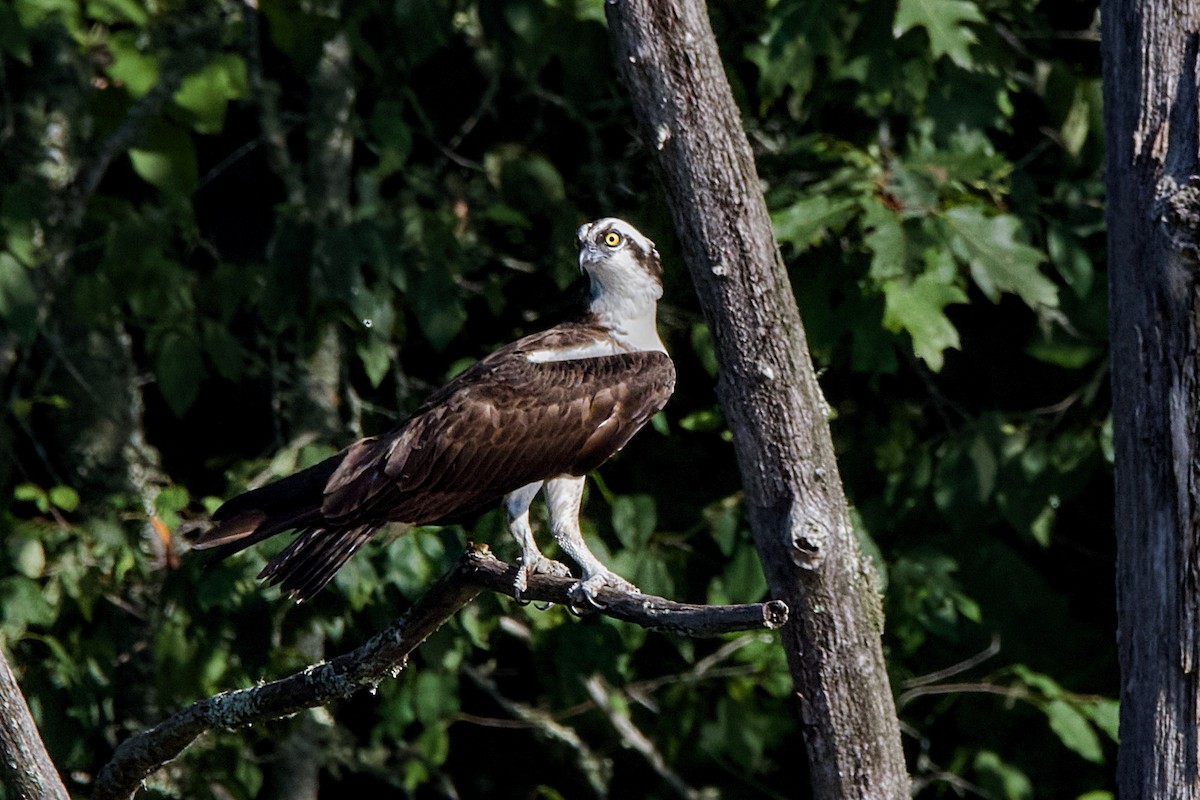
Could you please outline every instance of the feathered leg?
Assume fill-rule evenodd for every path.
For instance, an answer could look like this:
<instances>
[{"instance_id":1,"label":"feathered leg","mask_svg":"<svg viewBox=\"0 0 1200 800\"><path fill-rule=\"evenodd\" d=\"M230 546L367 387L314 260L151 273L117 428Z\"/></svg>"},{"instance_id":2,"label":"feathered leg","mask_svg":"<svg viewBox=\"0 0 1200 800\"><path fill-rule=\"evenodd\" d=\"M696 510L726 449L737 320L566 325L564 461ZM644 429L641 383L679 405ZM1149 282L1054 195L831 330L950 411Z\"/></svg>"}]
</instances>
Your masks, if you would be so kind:
<instances>
[{"instance_id":1,"label":"feathered leg","mask_svg":"<svg viewBox=\"0 0 1200 800\"><path fill-rule=\"evenodd\" d=\"M604 566L588 548L582 536L579 523L579 515L584 483L584 477L562 477L546 481L546 494L552 533L561 550L579 565L584 577L571 591L572 598L596 606L596 592L603 586L626 592L639 593L638 588Z\"/></svg>"},{"instance_id":2,"label":"feathered leg","mask_svg":"<svg viewBox=\"0 0 1200 800\"><path fill-rule=\"evenodd\" d=\"M537 545L529 521L529 508L535 496L542 486L542 482L538 481L527 485L506 495L504 501L509 531L522 549L521 564L514 582L514 587L519 594L526 591L529 575L541 573L570 578L571 572L565 565L544 556Z\"/></svg>"}]
</instances>

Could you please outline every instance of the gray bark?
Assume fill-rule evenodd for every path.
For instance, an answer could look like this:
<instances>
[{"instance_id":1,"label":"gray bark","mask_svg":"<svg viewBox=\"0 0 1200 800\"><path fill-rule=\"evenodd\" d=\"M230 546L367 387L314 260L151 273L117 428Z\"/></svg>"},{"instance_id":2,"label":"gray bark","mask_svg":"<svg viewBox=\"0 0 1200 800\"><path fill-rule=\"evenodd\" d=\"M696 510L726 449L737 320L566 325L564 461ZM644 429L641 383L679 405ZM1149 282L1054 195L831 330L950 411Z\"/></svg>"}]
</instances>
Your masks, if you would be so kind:
<instances>
[{"instance_id":1,"label":"gray bark","mask_svg":"<svg viewBox=\"0 0 1200 800\"><path fill-rule=\"evenodd\" d=\"M152 728L122 742L110 762L98 774L91 800L116 800L131 797L143 780L210 729L240 727L297 713L378 685L383 680L400 674L413 650L485 588L515 598L516 569L493 557L486 547L469 549L455 568L430 588L403 617L356 650L287 677L249 689L228 692L200 700ZM775 629L787 622L788 609L782 602L724 606L680 604L654 596L603 589L598 593L599 613L648 628L693 636L714 636L737 631ZM574 579L540 575L532 576L521 600L569 605Z\"/></svg>"},{"instance_id":2,"label":"gray bark","mask_svg":"<svg viewBox=\"0 0 1200 800\"><path fill-rule=\"evenodd\" d=\"M4 653L0 649L0 759L3 763L5 782L13 796L25 800L69 800L69 796L47 752L23 695Z\"/></svg>"},{"instance_id":3,"label":"gray bark","mask_svg":"<svg viewBox=\"0 0 1200 800\"><path fill-rule=\"evenodd\" d=\"M1102 5L1110 291L1110 318L1116 494L1118 642L1122 679L1118 783L1122 799L1200 797L1200 431L1200 264L1200 202L1197 47L1200 36L1200 3L1195 0L1106 0Z\"/></svg>"},{"instance_id":4,"label":"gray bark","mask_svg":"<svg viewBox=\"0 0 1200 800\"><path fill-rule=\"evenodd\" d=\"M791 608L791 620L783 631L817 798L902 798L910 793L898 723L881 647L883 620L876 572L858 549L832 447L825 402L815 378L799 313L773 233L748 142L722 66L703 0L608 0L606 11L616 46L618 67L631 93L635 114L661 169L678 236L716 346L721 372L717 391L733 433L751 526L773 595Z\"/></svg>"}]
</instances>

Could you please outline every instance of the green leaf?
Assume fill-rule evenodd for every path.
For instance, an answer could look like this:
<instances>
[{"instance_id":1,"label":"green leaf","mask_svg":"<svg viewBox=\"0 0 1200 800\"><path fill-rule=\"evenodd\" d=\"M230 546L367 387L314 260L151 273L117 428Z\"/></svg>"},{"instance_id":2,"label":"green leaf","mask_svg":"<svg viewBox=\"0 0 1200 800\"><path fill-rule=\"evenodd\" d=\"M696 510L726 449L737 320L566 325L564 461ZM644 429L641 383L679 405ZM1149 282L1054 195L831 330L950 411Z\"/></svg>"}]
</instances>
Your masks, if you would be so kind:
<instances>
[{"instance_id":1,"label":"green leaf","mask_svg":"<svg viewBox=\"0 0 1200 800\"><path fill-rule=\"evenodd\" d=\"M49 501L56 507L69 513L75 510L78 506L80 502L80 498L76 490L69 486L62 485L58 485L51 488L48 492Z\"/></svg>"},{"instance_id":2,"label":"green leaf","mask_svg":"<svg viewBox=\"0 0 1200 800\"><path fill-rule=\"evenodd\" d=\"M701 323L695 323L691 330L691 343L694 351L705 370L712 377L716 377L719 369L719 363L715 351L715 346L708 325Z\"/></svg>"},{"instance_id":3,"label":"green leaf","mask_svg":"<svg viewBox=\"0 0 1200 800\"><path fill-rule=\"evenodd\" d=\"M44 596L38 583L31 579L22 575L14 575L0 580L0 612L3 616L5 628L9 634L9 642L24 632L27 626L48 626L57 618L57 611Z\"/></svg>"},{"instance_id":4,"label":"green leaf","mask_svg":"<svg viewBox=\"0 0 1200 800\"><path fill-rule=\"evenodd\" d=\"M386 175L401 168L408 159L412 148L412 130L405 120L403 104L390 100L383 100L376 104L370 120L370 130L375 138L374 145L380 156L380 171Z\"/></svg>"},{"instance_id":5,"label":"green leaf","mask_svg":"<svg viewBox=\"0 0 1200 800\"><path fill-rule=\"evenodd\" d=\"M710 589L710 602L733 603L748 603L761 601L766 594L768 586L757 552L748 542L743 542L741 546L735 550L723 573ZM718 601L714 599L714 593L723 599Z\"/></svg>"},{"instance_id":6,"label":"green leaf","mask_svg":"<svg viewBox=\"0 0 1200 800\"><path fill-rule=\"evenodd\" d=\"M148 15L146 9L136 0L90 0L87 4L87 11L88 15L107 23L129 22L138 27L144 27L148 21Z\"/></svg>"},{"instance_id":7,"label":"green leaf","mask_svg":"<svg viewBox=\"0 0 1200 800\"><path fill-rule=\"evenodd\" d=\"M1052 223L1047 226L1046 234L1047 250L1051 262L1060 276L1074 291L1077 296L1084 297L1090 292L1094 279L1094 269L1090 256L1076 235L1061 225Z\"/></svg>"},{"instance_id":8,"label":"green leaf","mask_svg":"<svg viewBox=\"0 0 1200 800\"><path fill-rule=\"evenodd\" d=\"M112 34L107 40L107 50L112 59L106 69L108 75L113 81L124 85L129 94L135 98L141 97L158 83L159 71L158 59L141 51L138 45L141 33L130 30L123 30Z\"/></svg>"},{"instance_id":9,"label":"green leaf","mask_svg":"<svg viewBox=\"0 0 1200 800\"><path fill-rule=\"evenodd\" d=\"M12 565L18 573L32 579L36 579L42 576L46 566L46 556L42 543L33 537L26 535L18 535L10 537L6 544Z\"/></svg>"},{"instance_id":10,"label":"green leaf","mask_svg":"<svg viewBox=\"0 0 1200 800\"><path fill-rule=\"evenodd\" d=\"M1040 361L1069 369L1080 369L1107 355L1105 349L1098 345L1078 342L1063 341L1059 339L1036 339L1025 348L1025 352L1030 356Z\"/></svg>"},{"instance_id":11,"label":"green leaf","mask_svg":"<svg viewBox=\"0 0 1200 800\"><path fill-rule=\"evenodd\" d=\"M871 264L869 274L875 280L883 280L905 276L907 272L909 239L904 229L902 220L897 214L876 212L870 216L877 218L873 228L863 236L863 241L872 254Z\"/></svg>"},{"instance_id":12,"label":"green leaf","mask_svg":"<svg viewBox=\"0 0 1200 800\"><path fill-rule=\"evenodd\" d=\"M1063 693L1062 687L1050 677L1033 670L1023 664L1015 664L1012 668L1013 673L1030 688L1039 691L1047 700L1055 700L1060 699Z\"/></svg>"},{"instance_id":13,"label":"green leaf","mask_svg":"<svg viewBox=\"0 0 1200 800\"><path fill-rule=\"evenodd\" d=\"M13 491L14 500L34 503L41 513L48 513L50 506L48 495L45 490L33 483L23 483L16 486Z\"/></svg>"},{"instance_id":14,"label":"green leaf","mask_svg":"<svg viewBox=\"0 0 1200 800\"><path fill-rule=\"evenodd\" d=\"M975 3L965 0L899 0L893 27L893 35L898 38L915 27L923 27L928 35L931 51L936 59L947 54L956 65L969 69L974 63L969 53L969 46L978 40L967 23L981 23L985 20Z\"/></svg>"},{"instance_id":15,"label":"green leaf","mask_svg":"<svg viewBox=\"0 0 1200 800\"><path fill-rule=\"evenodd\" d=\"M1058 699L1050 702L1044 709L1051 728L1064 745L1085 759L1098 764L1104 761L1103 751L1098 736L1086 717L1065 700Z\"/></svg>"},{"instance_id":16,"label":"green leaf","mask_svg":"<svg viewBox=\"0 0 1200 800\"><path fill-rule=\"evenodd\" d=\"M9 253L0 252L0 318L7 329L17 334L21 341L27 344L33 341L37 326L37 296L28 270Z\"/></svg>"},{"instance_id":17,"label":"green leaf","mask_svg":"<svg viewBox=\"0 0 1200 800\"><path fill-rule=\"evenodd\" d=\"M772 222L778 241L788 243L801 252L821 241L830 229L838 229L848 221L859 204L854 200L848 199L831 200L824 195L816 195L798 201L785 208L771 214Z\"/></svg>"},{"instance_id":18,"label":"green leaf","mask_svg":"<svg viewBox=\"0 0 1200 800\"><path fill-rule=\"evenodd\" d=\"M911 281L904 279L889 280L883 284L885 299L883 326L892 332L907 331L912 339L914 352L936 373L943 365L943 352L950 348L958 349L960 345L958 332L942 311L947 305L968 302L965 293L956 286L945 284L927 273Z\"/></svg>"},{"instance_id":19,"label":"green leaf","mask_svg":"<svg viewBox=\"0 0 1200 800\"><path fill-rule=\"evenodd\" d=\"M423 670L415 674L412 689L414 693L413 702L417 720L426 725L432 725L456 714L459 709L457 690L457 673L431 670Z\"/></svg>"},{"instance_id":20,"label":"green leaf","mask_svg":"<svg viewBox=\"0 0 1200 800\"><path fill-rule=\"evenodd\" d=\"M6 52L28 66L31 62L28 37L20 19L10 3L2 3L0 7L0 52Z\"/></svg>"},{"instance_id":21,"label":"green leaf","mask_svg":"<svg viewBox=\"0 0 1200 800\"><path fill-rule=\"evenodd\" d=\"M620 496L615 499L612 510L612 522L613 528L623 546L635 552L644 549L655 529L657 521L657 514L655 501L651 496L641 494L629 496Z\"/></svg>"},{"instance_id":22,"label":"green leaf","mask_svg":"<svg viewBox=\"0 0 1200 800\"><path fill-rule=\"evenodd\" d=\"M198 72L184 78L173 98L175 102L187 115L192 128L201 134L215 134L222 131L228 102L246 97L247 91L247 80L245 62L241 57L227 53L219 55Z\"/></svg>"},{"instance_id":23,"label":"green leaf","mask_svg":"<svg viewBox=\"0 0 1200 800\"><path fill-rule=\"evenodd\" d=\"M1098 729L1104 733L1114 742L1119 742L1119 704L1116 700L1104 699L1099 699L1078 704L1079 709L1087 716Z\"/></svg>"},{"instance_id":24,"label":"green leaf","mask_svg":"<svg viewBox=\"0 0 1200 800\"><path fill-rule=\"evenodd\" d=\"M988 751L980 751L975 757L973 766L977 774L976 781L986 794L985 796L1005 800L1031 800L1034 796L1033 785L1027 776L1020 770L1004 761L995 753Z\"/></svg>"},{"instance_id":25,"label":"green leaf","mask_svg":"<svg viewBox=\"0 0 1200 800\"><path fill-rule=\"evenodd\" d=\"M177 332L170 332L163 337L155 363L155 371L160 392L173 412L178 416L182 416L188 411L198 395L203 374L203 365L199 346L193 338Z\"/></svg>"},{"instance_id":26,"label":"green leaf","mask_svg":"<svg viewBox=\"0 0 1200 800\"><path fill-rule=\"evenodd\" d=\"M1058 307L1057 287L1038 270L1044 258L1042 252L1019 241L1020 221L1012 215L987 216L978 207L960 206L947 211L944 218L950 231L949 244L956 256L968 265L973 279L982 292L995 303L1002 292L1014 293L1037 312Z\"/></svg>"},{"instance_id":27,"label":"green leaf","mask_svg":"<svg viewBox=\"0 0 1200 800\"><path fill-rule=\"evenodd\" d=\"M376 337L372 337L357 344L356 352L373 388L378 388L391 366L391 350L384 341Z\"/></svg>"},{"instance_id":28,"label":"green leaf","mask_svg":"<svg viewBox=\"0 0 1200 800\"><path fill-rule=\"evenodd\" d=\"M202 325L202 337L205 355L221 377L230 381L235 381L243 375L245 367L246 351L234 336L223 326L210 320L205 320Z\"/></svg>"},{"instance_id":29,"label":"green leaf","mask_svg":"<svg viewBox=\"0 0 1200 800\"><path fill-rule=\"evenodd\" d=\"M140 146L129 149L129 155L135 172L148 183L164 191L185 194L192 192L198 184L198 168L196 152L190 135L176 126L161 121L151 123Z\"/></svg>"},{"instance_id":30,"label":"green leaf","mask_svg":"<svg viewBox=\"0 0 1200 800\"><path fill-rule=\"evenodd\" d=\"M418 322L423 333L436 350L442 351L462 328L466 321L466 313L452 278L444 269L435 268L422 276L411 299L418 312Z\"/></svg>"}]
</instances>

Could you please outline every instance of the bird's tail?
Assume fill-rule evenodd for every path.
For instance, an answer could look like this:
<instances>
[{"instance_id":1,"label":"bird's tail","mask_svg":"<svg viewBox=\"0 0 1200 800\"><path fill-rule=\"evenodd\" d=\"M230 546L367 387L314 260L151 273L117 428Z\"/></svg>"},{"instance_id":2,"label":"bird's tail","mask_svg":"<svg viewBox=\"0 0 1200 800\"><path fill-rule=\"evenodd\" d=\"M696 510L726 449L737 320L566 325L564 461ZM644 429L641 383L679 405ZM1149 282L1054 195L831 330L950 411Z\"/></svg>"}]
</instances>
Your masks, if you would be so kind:
<instances>
[{"instance_id":1,"label":"bird's tail","mask_svg":"<svg viewBox=\"0 0 1200 800\"><path fill-rule=\"evenodd\" d=\"M207 530L189 533L188 538L194 548L212 550L215 557L224 558L289 529L298 531L297 537L267 564L258 576L300 600L308 599L327 584L342 565L374 532L378 526L340 527L328 524L321 511L327 484L346 456L343 452L293 475L235 497L220 507L213 515L214 526Z\"/></svg>"}]
</instances>

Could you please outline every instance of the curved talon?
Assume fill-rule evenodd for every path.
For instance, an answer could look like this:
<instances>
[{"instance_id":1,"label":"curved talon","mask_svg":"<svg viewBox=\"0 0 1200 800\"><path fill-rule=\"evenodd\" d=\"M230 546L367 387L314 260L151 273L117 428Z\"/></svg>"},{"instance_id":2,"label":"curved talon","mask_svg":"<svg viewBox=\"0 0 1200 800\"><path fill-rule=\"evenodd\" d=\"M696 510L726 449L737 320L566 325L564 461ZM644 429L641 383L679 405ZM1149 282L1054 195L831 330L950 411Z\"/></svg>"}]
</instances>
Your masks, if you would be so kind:
<instances>
[{"instance_id":1,"label":"curved talon","mask_svg":"<svg viewBox=\"0 0 1200 800\"><path fill-rule=\"evenodd\" d=\"M541 604L534 603L535 610L536 609L543 612L551 608L554 604L548 601Z\"/></svg>"}]
</instances>

